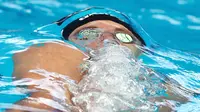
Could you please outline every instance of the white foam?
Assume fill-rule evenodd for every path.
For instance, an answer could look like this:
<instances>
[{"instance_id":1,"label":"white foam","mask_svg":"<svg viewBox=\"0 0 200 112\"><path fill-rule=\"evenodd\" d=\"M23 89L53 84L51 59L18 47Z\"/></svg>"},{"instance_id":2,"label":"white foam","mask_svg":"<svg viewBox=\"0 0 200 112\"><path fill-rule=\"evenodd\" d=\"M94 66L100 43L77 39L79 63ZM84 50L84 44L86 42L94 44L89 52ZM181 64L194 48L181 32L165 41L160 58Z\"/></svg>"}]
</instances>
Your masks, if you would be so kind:
<instances>
[{"instance_id":1,"label":"white foam","mask_svg":"<svg viewBox=\"0 0 200 112\"><path fill-rule=\"evenodd\" d=\"M141 85L138 80L137 82L137 78L140 74L141 67L140 63L136 61L133 54L130 49L126 47L117 45L113 45L111 46L107 46L91 53L92 57L88 62L89 64L88 74L84 76L78 85L78 88L73 90L72 92L74 96L72 100L75 105L80 107L83 111L92 112L112 112L126 110L130 110L130 109L151 111L152 108L149 103L145 102L145 103L141 100L146 98L146 97L143 91L145 85Z\"/></svg>"}]
</instances>

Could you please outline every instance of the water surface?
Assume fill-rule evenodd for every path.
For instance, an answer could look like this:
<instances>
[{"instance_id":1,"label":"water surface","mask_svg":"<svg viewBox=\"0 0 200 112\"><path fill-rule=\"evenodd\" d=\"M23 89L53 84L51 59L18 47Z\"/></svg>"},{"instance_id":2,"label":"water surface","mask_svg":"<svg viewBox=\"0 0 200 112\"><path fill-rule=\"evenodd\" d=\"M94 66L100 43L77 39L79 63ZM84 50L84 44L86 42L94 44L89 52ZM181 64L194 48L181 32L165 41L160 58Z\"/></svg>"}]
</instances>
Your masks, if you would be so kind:
<instances>
[{"instance_id":1,"label":"water surface","mask_svg":"<svg viewBox=\"0 0 200 112\"><path fill-rule=\"evenodd\" d=\"M155 41L154 46L153 53L146 53L140 58L145 66L153 69L160 74L172 79L175 84L177 83L193 92L199 93L200 81L200 57L199 53L200 49L199 43L200 27L200 13L198 13L200 2L196 0L173 0L165 1L153 0L151 1L147 0L135 1L137 0L121 1L95 1L81 0L69 1L67 2L63 0L49 0L41 1L37 0L19 1L14 1L0 0L0 69L1 78L0 83L0 104L11 104L27 96L23 94L15 89L15 84L11 83L12 81L13 64L12 55L20 50L22 50L35 43L50 41L61 40L59 33L53 35L49 35L44 32L40 33L32 32L39 27L50 23L74 11L91 6L102 6L116 9L125 13L139 22ZM173 108L178 111L183 112L194 111L198 112L200 109L199 105L200 103L197 93L195 96L191 95L189 102L179 105L175 105Z\"/></svg>"}]
</instances>

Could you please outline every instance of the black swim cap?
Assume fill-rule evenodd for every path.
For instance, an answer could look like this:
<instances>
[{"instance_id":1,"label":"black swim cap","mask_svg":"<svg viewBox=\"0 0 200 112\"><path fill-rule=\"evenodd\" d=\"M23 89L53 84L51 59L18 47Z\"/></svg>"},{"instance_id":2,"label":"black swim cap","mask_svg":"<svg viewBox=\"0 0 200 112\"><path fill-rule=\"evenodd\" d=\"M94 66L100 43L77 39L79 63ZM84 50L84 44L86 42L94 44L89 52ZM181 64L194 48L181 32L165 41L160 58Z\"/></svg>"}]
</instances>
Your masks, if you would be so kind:
<instances>
[{"instance_id":1,"label":"black swim cap","mask_svg":"<svg viewBox=\"0 0 200 112\"><path fill-rule=\"evenodd\" d=\"M150 44L149 41L149 36L142 28L138 23L133 20L122 13L118 11L112 9L96 7L93 7L89 8L75 12L57 21L56 24L62 27L63 28L62 32L62 36L67 40L68 40L69 35L78 27L92 21L99 20L109 20L113 21L122 25L128 29L141 41L142 45L148 46Z\"/></svg>"}]
</instances>

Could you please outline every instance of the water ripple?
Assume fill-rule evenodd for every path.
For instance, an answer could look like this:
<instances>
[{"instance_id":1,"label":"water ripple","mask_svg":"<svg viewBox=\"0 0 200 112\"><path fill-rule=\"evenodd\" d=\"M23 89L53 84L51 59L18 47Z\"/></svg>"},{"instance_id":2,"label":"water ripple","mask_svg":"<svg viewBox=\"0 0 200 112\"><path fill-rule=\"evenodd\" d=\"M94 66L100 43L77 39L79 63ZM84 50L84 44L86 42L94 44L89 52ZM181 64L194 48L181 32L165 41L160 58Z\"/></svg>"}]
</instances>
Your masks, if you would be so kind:
<instances>
[{"instance_id":1,"label":"water ripple","mask_svg":"<svg viewBox=\"0 0 200 112\"><path fill-rule=\"evenodd\" d=\"M42 5L50 7L59 7L63 4L61 2L54 0L48 1L50 0L43 0L45 1L39 0L31 0L30 3L37 5Z\"/></svg>"},{"instance_id":2,"label":"water ripple","mask_svg":"<svg viewBox=\"0 0 200 112\"><path fill-rule=\"evenodd\" d=\"M187 18L194 23L199 24L200 24L200 17L198 17L191 15L187 15Z\"/></svg>"},{"instance_id":3,"label":"water ripple","mask_svg":"<svg viewBox=\"0 0 200 112\"><path fill-rule=\"evenodd\" d=\"M13 9L20 11L24 11L22 12L29 13L30 15L31 11L30 9L26 9L24 8L20 5L8 2L3 2L1 5L8 8Z\"/></svg>"},{"instance_id":4,"label":"water ripple","mask_svg":"<svg viewBox=\"0 0 200 112\"><path fill-rule=\"evenodd\" d=\"M200 30L200 25L196 26L189 25L187 28L193 30Z\"/></svg>"},{"instance_id":5,"label":"water ripple","mask_svg":"<svg viewBox=\"0 0 200 112\"><path fill-rule=\"evenodd\" d=\"M173 25L181 25L181 22L173 18L166 15L157 14L153 14L152 17L156 19L163 20L167 21L168 22Z\"/></svg>"},{"instance_id":6,"label":"water ripple","mask_svg":"<svg viewBox=\"0 0 200 112\"><path fill-rule=\"evenodd\" d=\"M161 9L150 9L150 12L153 13L165 13L165 11Z\"/></svg>"}]
</instances>

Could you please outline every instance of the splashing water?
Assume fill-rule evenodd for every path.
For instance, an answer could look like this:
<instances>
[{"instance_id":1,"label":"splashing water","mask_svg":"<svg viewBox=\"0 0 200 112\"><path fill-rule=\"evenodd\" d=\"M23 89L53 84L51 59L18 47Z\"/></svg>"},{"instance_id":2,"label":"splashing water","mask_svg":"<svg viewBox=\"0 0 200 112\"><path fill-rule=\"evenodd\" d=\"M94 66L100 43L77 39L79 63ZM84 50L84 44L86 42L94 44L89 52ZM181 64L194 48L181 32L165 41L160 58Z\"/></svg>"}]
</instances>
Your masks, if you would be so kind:
<instances>
[{"instance_id":1,"label":"splashing water","mask_svg":"<svg viewBox=\"0 0 200 112\"><path fill-rule=\"evenodd\" d=\"M49 91L49 93L54 99L38 98L28 97L28 99L36 103L42 103L58 110L64 111L87 112L101 112L134 111L141 111L145 112L156 111L160 106L165 105L169 107L180 103L180 101L177 101L178 97L167 101L165 100L157 100L158 97L162 97L164 99L163 93L166 94L167 89L167 85L171 89L172 93L182 96L187 97L187 95L184 95L184 91L180 91L176 84L172 84L168 83L165 79L143 65L143 63L135 58L133 52L127 47L118 45L112 42L106 42L104 47L97 50L92 50L90 53L90 59L84 61L80 66L84 73L87 73L83 77L83 79L78 83L75 82L68 77L61 74L56 73L47 71L42 69L38 69L30 70L29 72L35 73L40 75L44 77L44 78L38 80L32 79L23 79L12 82L17 87L15 91L17 91L22 94L33 93L37 91L29 89L21 88L24 86L33 85L37 88L43 90ZM66 88L66 84L73 96L72 99L69 99L65 96ZM16 105L11 107L23 110L29 107L24 106ZM72 104L66 103L71 100ZM3 106L8 108L9 106ZM38 110L33 108L32 110Z\"/></svg>"},{"instance_id":2,"label":"splashing water","mask_svg":"<svg viewBox=\"0 0 200 112\"><path fill-rule=\"evenodd\" d=\"M29 89L24 88L24 86L35 85L35 87L39 89L48 91L53 98L52 100L43 97L39 98L28 97L29 100L36 103L42 103L58 110L64 111L89 112L103 112L110 111L108 112L127 111L141 111L145 112L156 111L161 106L166 106L172 109L181 103L180 99L188 98L188 96L192 94L185 94L186 90L179 85L177 87L176 83L171 82L166 78L154 72L145 66L143 64L141 61L136 59L130 49L124 46L117 45L113 42L107 42L104 47L90 52L90 56L91 58L83 62L81 68L85 74L82 80L78 83L75 82L68 77L61 74L56 73L47 71L42 69L36 69L28 71L41 75L45 78L39 79L23 79L15 81L11 84L7 82L7 86L11 86L14 85L18 87L14 90L4 91L4 93L12 92L22 94L33 93L37 91ZM174 99L168 99L162 95L168 94L167 91L169 88L172 93L176 95ZM65 96L66 88L65 89L66 84L73 96L72 99L69 99ZM11 107L22 110L25 109L31 109L25 106L15 105ZM11 108L10 106L1 104L1 107L7 108ZM72 104L66 103L71 100ZM159 97L163 99L158 100L156 99ZM36 108L32 108L33 111L37 110ZM39 111L45 111L44 109Z\"/></svg>"},{"instance_id":3,"label":"splashing water","mask_svg":"<svg viewBox=\"0 0 200 112\"><path fill-rule=\"evenodd\" d=\"M149 74L141 64L142 63L138 61L134 58L134 54L126 47L117 45L113 45L113 42L112 45L108 45L98 50L91 52L91 59L86 61L83 63L88 65L82 69L87 70L87 74L83 78L78 84L76 89L72 88L70 89L74 96L72 99L73 103L78 106L84 111L93 112L107 112L105 111L113 112L125 110L130 110L151 111L155 111L156 108L152 102L147 101L148 97L155 95L156 91L162 88L157 85L152 83L147 80ZM144 90L151 90L151 95L147 96Z\"/></svg>"},{"instance_id":4,"label":"splashing water","mask_svg":"<svg viewBox=\"0 0 200 112\"><path fill-rule=\"evenodd\" d=\"M0 40L1 51L0 64L1 69L0 74L0 111L4 111L4 108L9 108L9 105L4 105L3 102L11 105L21 99L27 96L23 94L29 93L28 89L19 87L22 85L37 85L33 79L22 79L17 81L13 81L12 74L13 65L12 62L12 56L16 51L24 49L35 43L46 42L48 38L51 41L56 41L60 40L60 32L53 28L52 32L47 31L29 34L40 25L48 24L64 16L77 10L91 6L100 5L104 7L111 7L119 10L127 14L140 23L146 31L151 35L153 39L159 43L158 49L153 49L153 54L144 54L141 59L145 63L141 63L166 76L171 78L181 85L174 86L173 81L169 82L173 92L180 94L184 94L179 90L180 86L185 87L199 94L200 80L200 72L199 37L199 13L197 7L200 3L199 1L192 0L188 1L184 0L172 1L160 1L156 0L150 1L146 0L138 1L133 1L131 0L126 2L122 1L89 1L79 0L64 2L60 0L31 1L27 2L21 1L9 1L1 0L0 9L0 15L2 19L1 23ZM45 79L40 80L38 84L42 84L43 80L49 83L49 85L38 86L46 90L51 91L55 101L51 103L51 107L64 111L70 111L70 106L64 106L66 98L61 97L64 90L62 86L66 84L70 79L62 77L63 80L56 87L56 82L53 77L61 77L62 74L54 73L40 69L31 71L45 76ZM170 85L168 83L164 85L165 81L163 82L158 79L162 79L158 73L152 73L157 76L152 77L151 73L148 73L144 67L140 66L144 73L138 76L140 80L139 83L145 87L146 87L142 92L148 97L160 96L165 95L165 90L160 88ZM189 103L173 105L170 108L176 108L176 112L200 112L200 107L199 96L194 97L189 97ZM155 102L156 105L161 104L166 105L166 103L174 104L172 100L164 100L159 102ZM17 107L15 108L27 109L30 111L34 111L31 107ZM78 85L75 83L73 88L75 89ZM55 103L62 104L62 108ZM128 7L121 7L121 4L123 4ZM154 85L162 85L157 87ZM37 104L39 100L35 100ZM46 99L42 101L48 102ZM182 23L180 24L173 24L175 23ZM153 90L157 88L160 90ZM42 111L36 109L35 111ZM183 96L189 96L188 94ZM55 92L57 90L60 92ZM48 86L48 88L44 86Z\"/></svg>"}]
</instances>

